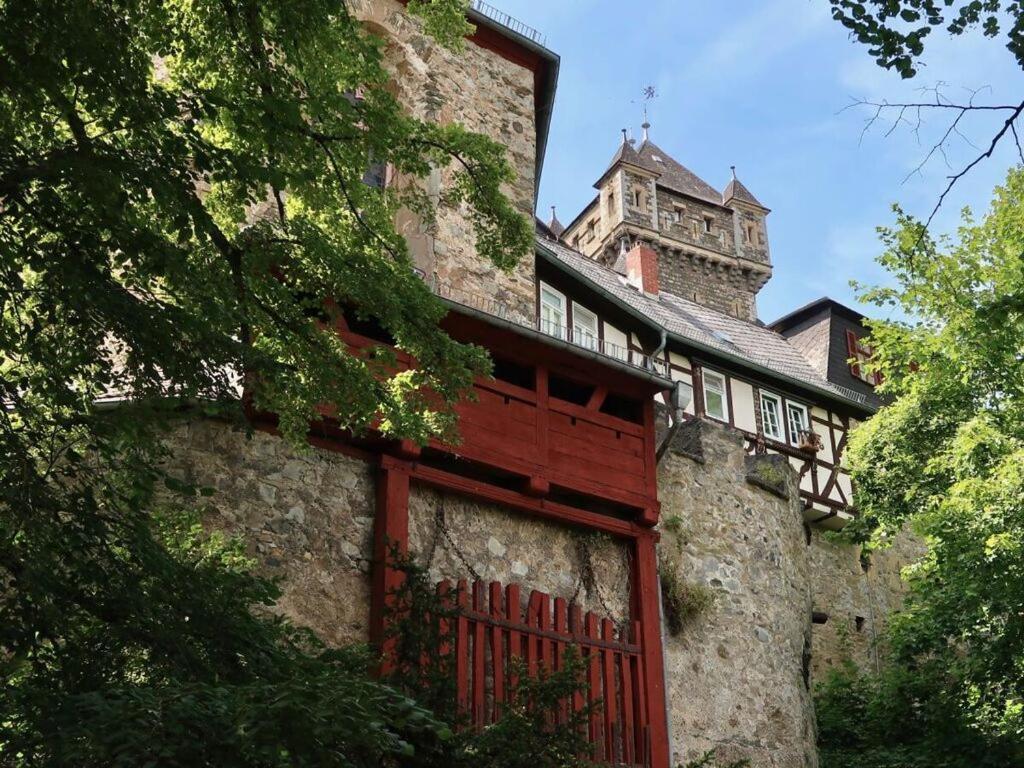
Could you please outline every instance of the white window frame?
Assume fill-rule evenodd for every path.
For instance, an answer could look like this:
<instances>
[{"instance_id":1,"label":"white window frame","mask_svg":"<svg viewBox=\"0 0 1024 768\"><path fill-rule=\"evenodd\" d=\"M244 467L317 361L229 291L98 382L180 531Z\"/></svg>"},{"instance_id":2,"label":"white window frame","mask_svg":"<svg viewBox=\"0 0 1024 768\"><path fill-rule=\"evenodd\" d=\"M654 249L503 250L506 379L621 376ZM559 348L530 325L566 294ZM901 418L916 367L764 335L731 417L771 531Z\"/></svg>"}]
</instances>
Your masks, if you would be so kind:
<instances>
[{"instance_id":1,"label":"white window frame","mask_svg":"<svg viewBox=\"0 0 1024 768\"><path fill-rule=\"evenodd\" d=\"M728 381L726 375L703 368L701 375L705 415L716 420L729 423ZM716 415L708 410L709 379L718 379L721 383L721 388L720 392L715 390L716 394L721 394L722 410L722 415Z\"/></svg>"},{"instance_id":2,"label":"white window frame","mask_svg":"<svg viewBox=\"0 0 1024 768\"><path fill-rule=\"evenodd\" d=\"M808 409L805 405L787 400L785 403L785 413L787 429L789 433L789 439L791 444L798 445L799 441L799 433L801 430L794 429L794 424L791 415L791 411L795 411L802 414L803 430L807 431L811 429L810 418Z\"/></svg>"},{"instance_id":3,"label":"white window frame","mask_svg":"<svg viewBox=\"0 0 1024 768\"><path fill-rule=\"evenodd\" d=\"M759 400L761 414L762 430L765 437L782 442L785 440L785 427L783 421L783 402L780 396L770 392L761 391ZM765 401L769 401L774 404L775 426L775 432L769 431L768 424L768 420L765 415L767 410L765 406Z\"/></svg>"},{"instance_id":4,"label":"white window frame","mask_svg":"<svg viewBox=\"0 0 1024 768\"><path fill-rule=\"evenodd\" d=\"M545 333L554 337L564 339L566 334L568 312L565 294L555 289L541 281L539 290L540 298L540 330ZM556 297L560 303L556 306L546 299L546 293ZM557 322L552 318L547 318L545 310L552 314L557 314Z\"/></svg>"},{"instance_id":5,"label":"white window frame","mask_svg":"<svg viewBox=\"0 0 1024 768\"><path fill-rule=\"evenodd\" d=\"M595 313L574 301L572 307L573 341L578 345L593 350L598 349L599 335L599 319ZM584 327L577 322L581 316L593 322L591 327Z\"/></svg>"}]
</instances>

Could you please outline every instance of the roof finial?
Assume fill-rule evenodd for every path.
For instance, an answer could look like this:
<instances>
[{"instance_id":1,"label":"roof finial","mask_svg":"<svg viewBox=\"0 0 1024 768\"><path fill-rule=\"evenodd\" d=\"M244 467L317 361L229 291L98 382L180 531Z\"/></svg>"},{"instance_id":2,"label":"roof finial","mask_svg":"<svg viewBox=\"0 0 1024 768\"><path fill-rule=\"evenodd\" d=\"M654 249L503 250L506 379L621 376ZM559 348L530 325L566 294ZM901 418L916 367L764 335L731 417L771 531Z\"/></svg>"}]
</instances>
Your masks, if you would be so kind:
<instances>
[{"instance_id":1,"label":"roof finial","mask_svg":"<svg viewBox=\"0 0 1024 768\"><path fill-rule=\"evenodd\" d=\"M731 164L730 169L732 174L732 178L734 181L737 180L736 171L736 166Z\"/></svg>"},{"instance_id":2,"label":"roof finial","mask_svg":"<svg viewBox=\"0 0 1024 768\"><path fill-rule=\"evenodd\" d=\"M627 131L626 127L621 129L622 137L622 143L625 144L627 143Z\"/></svg>"},{"instance_id":3,"label":"roof finial","mask_svg":"<svg viewBox=\"0 0 1024 768\"><path fill-rule=\"evenodd\" d=\"M551 210L551 216L552 220L556 219L556 208L555 204L550 206Z\"/></svg>"}]
</instances>

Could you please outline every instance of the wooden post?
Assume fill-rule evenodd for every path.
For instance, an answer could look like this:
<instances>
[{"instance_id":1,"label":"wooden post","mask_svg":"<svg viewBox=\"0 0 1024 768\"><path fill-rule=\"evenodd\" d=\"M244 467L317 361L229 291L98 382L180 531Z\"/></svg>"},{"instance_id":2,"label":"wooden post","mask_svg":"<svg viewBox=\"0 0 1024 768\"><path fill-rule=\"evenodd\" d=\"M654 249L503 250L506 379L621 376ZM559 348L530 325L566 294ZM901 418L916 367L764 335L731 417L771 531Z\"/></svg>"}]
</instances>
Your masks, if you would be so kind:
<instances>
[{"instance_id":1,"label":"wooden post","mask_svg":"<svg viewBox=\"0 0 1024 768\"><path fill-rule=\"evenodd\" d=\"M408 552L408 507L410 480L408 471L404 467L389 466L380 468L377 479L376 512L374 530L370 628L371 642L385 655L384 667L387 672L388 645L385 641L385 632L389 607L393 601L390 595L402 583L402 575L392 567L389 558L393 546L402 556Z\"/></svg>"},{"instance_id":2,"label":"wooden post","mask_svg":"<svg viewBox=\"0 0 1024 768\"><path fill-rule=\"evenodd\" d=\"M667 714L665 710L665 684L664 661L662 651L658 577L655 543L657 534L652 531L641 534L636 540L636 555L634 559L634 607L641 629L640 639L643 659L644 685L647 710L647 720L650 730L650 768L669 768L669 754L667 734Z\"/></svg>"},{"instance_id":3,"label":"wooden post","mask_svg":"<svg viewBox=\"0 0 1024 768\"><path fill-rule=\"evenodd\" d=\"M547 368L542 365L537 365L535 369L536 419L536 444L537 448L536 459L547 471L550 466L549 443L549 373ZM546 495L550 488L548 479L544 477L531 477L529 481L531 489L535 489L536 495ZM541 489L544 493L540 494Z\"/></svg>"}]
</instances>

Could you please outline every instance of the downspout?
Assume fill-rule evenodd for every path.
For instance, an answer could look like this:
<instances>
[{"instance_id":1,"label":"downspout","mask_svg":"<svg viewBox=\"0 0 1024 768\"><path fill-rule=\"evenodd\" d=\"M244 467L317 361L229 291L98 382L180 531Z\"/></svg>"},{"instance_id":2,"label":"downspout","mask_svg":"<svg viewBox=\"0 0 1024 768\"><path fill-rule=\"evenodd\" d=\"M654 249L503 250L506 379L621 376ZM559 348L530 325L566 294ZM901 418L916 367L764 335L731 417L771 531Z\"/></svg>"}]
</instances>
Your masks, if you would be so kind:
<instances>
[{"instance_id":1,"label":"downspout","mask_svg":"<svg viewBox=\"0 0 1024 768\"><path fill-rule=\"evenodd\" d=\"M680 379L676 383L671 395L672 415L672 424L656 450L656 464L660 462L684 421L685 409L689 404L692 394L692 387ZM686 389L690 389L689 393L684 393Z\"/></svg>"},{"instance_id":2,"label":"downspout","mask_svg":"<svg viewBox=\"0 0 1024 768\"><path fill-rule=\"evenodd\" d=\"M666 328L660 328L660 342L658 347L654 350L650 356L651 361L651 368L654 369L656 364L655 362L660 354L664 351L667 344L667 338L668 336ZM666 378L670 378L667 362L666 364Z\"/></svg>"}]
</instances>

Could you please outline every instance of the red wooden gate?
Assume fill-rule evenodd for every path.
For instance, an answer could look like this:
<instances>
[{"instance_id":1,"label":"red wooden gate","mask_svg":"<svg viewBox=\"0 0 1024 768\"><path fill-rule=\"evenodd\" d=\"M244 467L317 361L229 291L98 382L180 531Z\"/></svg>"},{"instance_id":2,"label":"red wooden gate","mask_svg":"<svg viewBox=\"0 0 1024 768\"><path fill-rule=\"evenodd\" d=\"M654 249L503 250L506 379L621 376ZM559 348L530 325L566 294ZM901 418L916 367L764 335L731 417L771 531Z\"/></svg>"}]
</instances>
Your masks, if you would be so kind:
<instances>
[{"instance_id":1,"label":"red wooden gate","mask_svg":"<svg viewBox=\"0 0 1024 768\"><path fill-rule=\"evenodd\" d=\"M595 761L618 765L649 766L651 732L646 711L645 681L639 622L633 621L627 631L618 631L610 619L601 617L542 592L532 591L523 611L519 585L477 581L470 586L462 579L454 590L458 610L453 629L458 704L475 727L495 722L516 684L510 669L518 658L532 675L542 669L559 670L568 647L576 648L585 665L587 694L594 705L589 720L589 735ZM578 712L584 707L583 694L577 694L570 705ZM438 585L440 594L451 595L451 584L445 580Z\"/></svg>"}]
</instances>

